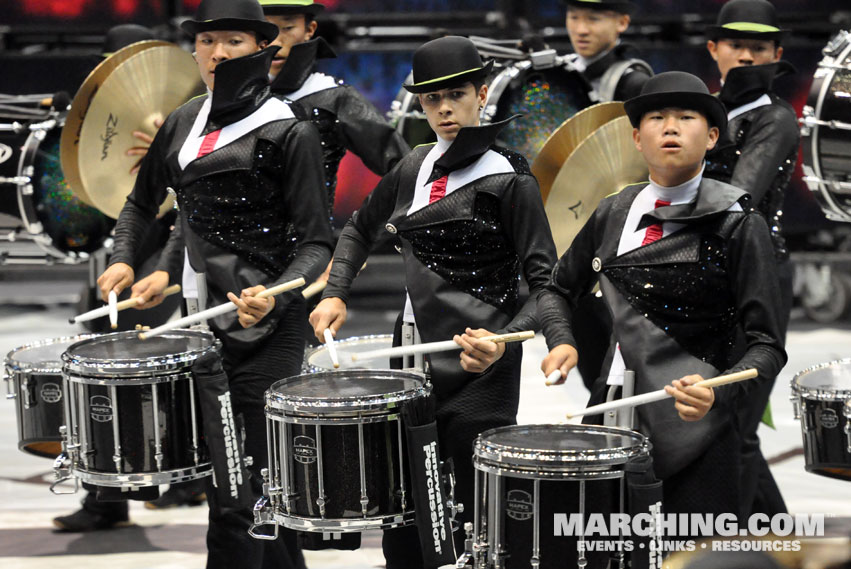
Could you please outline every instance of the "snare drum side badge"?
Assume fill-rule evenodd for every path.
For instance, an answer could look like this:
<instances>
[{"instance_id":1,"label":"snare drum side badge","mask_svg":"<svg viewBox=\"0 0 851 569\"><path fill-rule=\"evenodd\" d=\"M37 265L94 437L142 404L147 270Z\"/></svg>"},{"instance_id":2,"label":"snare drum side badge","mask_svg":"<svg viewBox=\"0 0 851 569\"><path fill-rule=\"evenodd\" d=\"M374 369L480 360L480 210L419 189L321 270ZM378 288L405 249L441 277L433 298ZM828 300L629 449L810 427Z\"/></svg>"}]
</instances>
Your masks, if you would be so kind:
<instances>
[{"instance_id":1,"label":"snare drum side badge","mask_svg":"<svg viewBox=\"0 0 851 569\"><path fill-rule=\"evenodd\" d=\"M294 456L295 460L303 464L311 464L315 462L317 457L316 444L314 439L310 437L302 435L294 437L293 443L294 449Z\"/></svg>"},{"instance_id":2,"label":"snare drum side badge","mask_svg":"<svg viewBox=\"0 0 851 569\"><path fill-rule=\"evenodd\" d=\"M506 500L506 515L515 520L520 521L526 521L532 518L533 514L533 504L532 497L528 492L521 490L511 490L507 493Z\"/></svg>"},{"instance_id":3,"label":"snare drum side badge","mask_svg":"<svg viewBox=\"0 0 851 569\"><path fill-rule=\"evenodd\" d=\"M62 394L60 386L55 383L45 383L42 387L40 393L41 399L46 403L53 404L57 403L61 400Z\"/></svg>"},{"instance_id":4,"label":"snare drum side badge","mask_svg":"<svg viewBox=\"0 0 851 569\"><path fill-rule=\"evenodd\" d=\"M828 429L832 429L837 427L839 423L839 419L837 414L835 410L829 408L825 408L819 413L818 418L819 424L824 428Z\"/></svg>"},{"instance_id":5,"label":"snare drum side badge","mask_svg":"<svg viewBox=\"0 0 851 569\"><path fill-rule=\"evenodd\" d=\"M108 422L112 420L113 412L111 401L108 397L100 395L95 395L90 398L90 415L92 419L98 422Z\"/></svg>"}]
</instances>

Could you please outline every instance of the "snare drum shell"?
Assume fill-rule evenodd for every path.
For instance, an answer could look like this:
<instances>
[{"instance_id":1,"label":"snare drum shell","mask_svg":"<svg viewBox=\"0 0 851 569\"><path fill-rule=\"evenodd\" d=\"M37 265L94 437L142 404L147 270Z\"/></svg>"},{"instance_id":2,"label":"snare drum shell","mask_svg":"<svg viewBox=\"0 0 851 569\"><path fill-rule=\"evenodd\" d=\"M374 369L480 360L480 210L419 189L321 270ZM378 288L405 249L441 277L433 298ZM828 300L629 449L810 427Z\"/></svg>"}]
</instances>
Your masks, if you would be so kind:
<instances>
[{"instance_id":1,"label":"snare drum shell","mask_svg":"<svg viewBox=\"0 0 851 569\"><path fill-rule=\"evenodd\" d=\"M62 379L58 369L56 373L32 373L20 371L10 373L13 382L19 435L18 449L39 456L52 459L60 454L62 438L59 433L59 429L64 423L64 415Z\"/></svg>"},{"instance_id":2,"label":"snare drum shell","mask_svg":"<svg viewBox=\"0 0 851 569\"><path fill-rule=\"evenodd\" d=\"M851 452L849 452L849 442L851 435L851 419L845 415L846 400L815 400L801 397L801 423L806 471L833 478L851 481Z\"/></svg>"}]
</instances>

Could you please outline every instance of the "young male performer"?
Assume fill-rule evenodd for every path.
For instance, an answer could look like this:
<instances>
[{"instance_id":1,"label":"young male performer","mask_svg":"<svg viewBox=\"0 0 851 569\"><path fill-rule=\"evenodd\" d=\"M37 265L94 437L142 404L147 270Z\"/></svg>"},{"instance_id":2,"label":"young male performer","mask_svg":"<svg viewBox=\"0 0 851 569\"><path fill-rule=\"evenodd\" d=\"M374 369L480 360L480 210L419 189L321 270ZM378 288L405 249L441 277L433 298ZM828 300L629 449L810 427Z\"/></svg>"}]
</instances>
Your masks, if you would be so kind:
<instances>
[{"instance_id":1,"label":"young male performer","mask_svg":"<svg viewBox=\"0 0 851 569\"><path fill-rule=\"evenodd\" d=\"M418 48L413 57L413 83L403 87L418 94L429 124L438 137L436 144L417 147L386 175L347 224L338 242L327 289L310 318L319 339L327 327L337 334L344 323L351 284L377 238L385 231L397 238L405 262L407 297L402 320L415 325L424 342L454 338L464 350L459 356L451 352L429 357L436 405L441 458L453 458L456 470L456 495L470 510L459 519L471 519L473 494L472 442L482 430L515 423L519 394L520 344L500 345L479 338L491 334L528 328L530 312L518 310L519 274L524 274L534 299L543 286L556 255L538 188L525 160L519 154L493 145L495 138L508 121L479 127L479 114L488 94L484 80L492 65L484 65L472 41L452 35L431 41ZM388 569L423 567L416 527L386 531L383 544Z\"/></svg>"},{"instance_id":2,"label":"young male performer","mask_svg":"<svg viewBox=\"0 0 851 569\"><path fill-rule=\"evenodd\" d=\"M716 149L707 155L706 175L744 189L752 197L749 205L764 217L770 229L780 282L781 314L780 330L785 335L793 299L792 283L794 271L782 233L782 212L786 188L796 165L799 142L799 131L795 110L771 90L775 78L794 71L794 66L780 59L784 53L780 43L788 32L778 28L774 6L766 0L731 0L724 5L719 13L716 25L709 28L707 47L718 67L723 85L719 97L728 110L728 127ZM760 386L759 392L753 394L743 434L748 450L746 460L757 462L760 475L743 481L755 496L754 510L771 514L785 512L787 508L760 452L757 429L767 405L774 382L773 378Z\"/></svg>"},{"instance_id":3,"label":"young male performer","mask_svg":"<svg viewBox=\"0 0 851 569\"><path fill-rule=\"evenodd\" d=\"M575 54L570 58L573 67L579 70L595 94L591 101L623 101L639 94L643 85L654 73L646 62L635 57L635 50L627 44L621 43L619 37L629 27L631 15L636 9L635 3L625 0L603 1L597 0L563 0L567 7L566 26Z\"/></svg>"},{"instance_id":4,"label":"young male performer","mask_svg":"<svg viewBox=\"0 0 851 569\"><path fill-rule=\"evenodd\" d=\"M98 281L104 295L132 284L134 273L127 262L170 187L176 190L185 245L192 270L206 275L209 305L232 301L238 306L238 319L230 313L208 321L223 346L223 359L229 382L234 415L244 416L246 434L245 452L253 458L251 485L256 498L262 493L259 471L266 465L265 421L262 394L276 380L299 372L303 356L305 307L298 290L269 300L255 297L265 286L299 277L311 281L327 266L332 245L318 134L311 123L297 120L288 105L271 95L267 74L276 48L261 49L277 36L277 27L265 21L257 0L202 0L195 19L182 23L183 30L194 36L199 73L211 92L207 96L196 98L174 111L156 135L117 224L115 252L110 265ZM216 493L208 489L210 520L207 538L209 567L303 567L303 557L293 543L258 541L246 534L253 520L251 509L220 509ZM288 225L295 227L296 240L288 239Z\"/></svg>"},{"instance_id":5,"label":"young male performer","mask_svg":"<svg viewBox=\"0 0 851 569\"><path fill-rule=\"evenodd\" d=\"M635 390L638 395L664 387L675 398L637 407L637 428L652 440L655 474L664 481L664 511L672 513L748 513L749 499L743 495L741 452L741 410L758 387L776 376L785 362L777 279L769 232L762 216L742 207L746 192L703 176L704 154L714 146L727 121L725 108L697 77L683 72L666 72L653 77L645 85L640 96L626 102L626 110L634 127L634 142L649 166L650 182L626 187L619 193L604 199L552 272L550 284L538 300L539 315L550 350L541 367L546 374L560 369L563 379L579 357L571 334L570 315L575 302L599 281L604 300L613 314L613 342L602 377L594 386L590 403L599 403L605 396L607 385L626 369L635 371ZM692 386L698 381L728 371L756 367L760 378L713 389Z\"/></svg>"}]
</instances>

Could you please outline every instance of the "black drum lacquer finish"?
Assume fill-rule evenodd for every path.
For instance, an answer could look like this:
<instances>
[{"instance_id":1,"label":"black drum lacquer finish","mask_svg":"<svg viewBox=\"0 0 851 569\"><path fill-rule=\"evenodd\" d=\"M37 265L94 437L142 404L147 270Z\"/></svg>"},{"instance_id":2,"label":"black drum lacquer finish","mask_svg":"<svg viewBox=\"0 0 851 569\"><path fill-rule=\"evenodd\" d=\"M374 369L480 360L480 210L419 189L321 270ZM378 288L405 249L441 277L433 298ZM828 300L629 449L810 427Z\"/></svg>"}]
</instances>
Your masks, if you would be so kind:
<instances>
[{"instance_id":1,"label":"black drum lacquer finish","mask_svg":"<svg viewBox=\"0 0 851 569\"><path fill-rule=\"evenodd\" d=\"M846 403L840 400L818 401L804 399L801 410L802 431L806 469L807 471L826 476L851 481L851 452L848 447L851 440L851 425L844 413Z\"/></svg>"}]
</instances>

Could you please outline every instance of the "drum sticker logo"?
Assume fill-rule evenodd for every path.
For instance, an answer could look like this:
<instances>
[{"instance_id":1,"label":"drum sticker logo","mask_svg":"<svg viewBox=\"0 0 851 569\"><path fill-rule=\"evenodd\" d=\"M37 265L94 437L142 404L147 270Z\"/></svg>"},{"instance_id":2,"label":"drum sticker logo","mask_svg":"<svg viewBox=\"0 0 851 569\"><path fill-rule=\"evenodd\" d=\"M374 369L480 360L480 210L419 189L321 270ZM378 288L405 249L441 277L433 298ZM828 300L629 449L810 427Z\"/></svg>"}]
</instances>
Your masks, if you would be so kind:
<instances>
[{"instance_id":1,"label":"drum sticker logo","mask_svg":"<svg viewBox=\"0 0 851 569\"><path fill-rule=\"evenodd\" d=\"M50 403L52 404L57 403L61 400L62 394L60 386L54 383L45 383L42 387L40 394L42 399L45 403Z\"/></svg>"},{"instance_id":2,"label":"drum sticker logo","mask_svg":"<svg viewBox=\"0 0 851 569\"><path fill-rule=\"evenodd\" d=\"M223 432L224 444L227 456L228 476L228 481L231 496L237 500L239 497L239 486L243 484L242 466L242 462L237 438L239 434L235 426L232 409L230 391L217 397L220 404L220 409L221 423Z\"/></svg>"},{"instance_id":3,"label":"drum sticker logo","mask_svg":"<svg viewBox=\"0 0 851 569\"><path fill-rule=\"evenodd\" d=\"M821 426L827 429L832 429L838 426L839 420L837 414L833 409L828 408L823 410L822 410L819 416L819 422Z\"/></svg>"},{"instance_id":4,"label":"drum sticker logo","mask_svg":"<svg viewBox=\"0 0 851 569\"><path fill-rule=\"evenodd\" d=\"M526 521L532 518L533 514L533 504L532 497L528 492L521 490L511 490L507 493L506 502L506 514L511 518L518 521Z\"/></svg>"},{"instance_id":5,"label":"drum sticker logo","mask_svg":"<svg viewBox=\"0 0 851 569\"><path fill-rule=\"evenodd\" d=\"M110 113L107 119L104 133L100 136L103 143L101 161L108 159L108 152L114 137L118 135L117 126L118 119Z\"/></svg>"},{"instance_id":6,"label":"drum sticker logo","mask_svg":"<svg viewBox=\"0 0 851 569\"><path fill-rule=\"evenodd\" d=\"M108 397L100 395L95 395L90 398L90 415L93 420L103 423L111 421L113 417L113 411L111 401Z\"/></svg>"},{"instance_id":7,"label":"drum sticker logo","mask_svg":"<svg viewBox=\"0 0 851 569\"><path fill-rule=\"evenodd\" d=\"M317 452L315 440L308 436L300 435L295 437L293 441L294 447L294 456L295 460L303 464L313 464L317 458Z\"/></svg>"},{"instance_id":8,"label":"drum sticker logo","mask_svg":"<svg viewBox=\"0 0 851 569\"><path fill-rule=\"evenodd\" d=\"M425 454L425 461L424 465L428 491L430 517L432 521L432 533L434 550L438 555L442 554L442 542L447 540L444 516L443 500L441 489L439 466L437 458L437 443L434 441L426 445L422 449Z\"/></svg>"},{"instance_id":9,"label":"drum sticker logo","mask_svg":"<svg viewBox=\"0 0 851 569\"><path fill-rule=\"evenodd\" d=\"M11 158L13 153L13 149L9 146L5 144L0 143L0 163L3 163L7 161Z\"/></svg>"}]
</instances>

